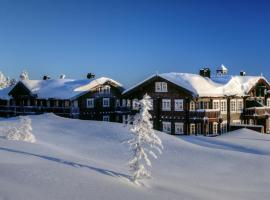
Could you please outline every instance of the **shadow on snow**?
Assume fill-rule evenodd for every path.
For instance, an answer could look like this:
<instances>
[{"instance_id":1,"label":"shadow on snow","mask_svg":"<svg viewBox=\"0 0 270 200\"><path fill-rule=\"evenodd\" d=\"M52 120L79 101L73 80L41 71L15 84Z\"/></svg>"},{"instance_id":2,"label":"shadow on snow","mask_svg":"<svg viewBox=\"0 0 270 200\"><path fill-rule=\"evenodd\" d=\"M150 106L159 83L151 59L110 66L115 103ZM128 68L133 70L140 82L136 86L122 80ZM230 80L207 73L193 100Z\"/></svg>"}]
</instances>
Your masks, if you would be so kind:
<instances>
[{"instance_id":1,"label":"shadow on snow","mask_svg":"<svg viewBox=\"0 0 270 200\"><path fill-rule=\"evenodd\" d=\"M49 156L41 155L27 152L23 151L16 150L7 148L0 147L0 150L3 151L15 153L20 154L37 157L43 159L55 162L77 168L79 167L83 168L87 168L94 171L104 175L106 175L114 177L125 178L129 180L132 180L131 176L126 175L121 173L110 170L108 170L91 166L83 164L58 158Z\"/></svg>"}]
</instances>

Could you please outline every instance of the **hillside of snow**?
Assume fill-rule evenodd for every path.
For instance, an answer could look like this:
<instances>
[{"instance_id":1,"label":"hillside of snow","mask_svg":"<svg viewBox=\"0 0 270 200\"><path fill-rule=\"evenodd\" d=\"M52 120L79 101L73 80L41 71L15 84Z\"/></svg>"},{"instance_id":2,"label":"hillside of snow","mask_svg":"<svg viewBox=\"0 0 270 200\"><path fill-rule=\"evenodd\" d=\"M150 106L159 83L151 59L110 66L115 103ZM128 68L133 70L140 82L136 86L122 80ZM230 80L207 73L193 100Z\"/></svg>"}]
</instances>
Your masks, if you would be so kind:
<instances>
[{"instance_id":1,"label":"hillside of snow","mask_svg":"<svg viewBox=\"0 0 270 200\"><path fill-rule=\"evenodd\" d=\"M52 114L47 114L38 116L31 116L33 127L33 132L37 140L35 144L17 141L8 141L3 137L4 129L17 122L18 118L0 119L0 200L88 200L107 199L124 200L147 199L154 200L203 199L207 200L238 199L268 199L270 194L269 188L270 182L270 136L257 133L246 129L229 133L219 137L187 136L177 137L158 132L163 142L164 148L163 153L157 160L153 160L152 179L144 181L144 186L134 185L130 180L127 164L131 154L128 150L128 146L124 143L130 136L128 129L121 124L113 123L77 120L61 118Z\"/></svg>"}]
</instances>

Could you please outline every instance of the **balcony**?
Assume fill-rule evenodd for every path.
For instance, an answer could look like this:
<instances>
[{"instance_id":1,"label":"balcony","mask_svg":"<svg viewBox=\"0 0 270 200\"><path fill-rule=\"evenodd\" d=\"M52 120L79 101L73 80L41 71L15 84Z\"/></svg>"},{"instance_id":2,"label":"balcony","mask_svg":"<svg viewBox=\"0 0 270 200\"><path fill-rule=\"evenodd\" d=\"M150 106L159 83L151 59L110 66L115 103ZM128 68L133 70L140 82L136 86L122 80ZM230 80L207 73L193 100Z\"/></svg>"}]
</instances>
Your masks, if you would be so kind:
<instances>
[{"instance_id":1,"label":"balcony","mask_svg":"<svg viewBox=\"0 0 270 200\"><path fill-rule=\"evenodd\" d=\"M244 109L243 114L244 117L266 117L270 116L270 107L251 107L253 108L248 108Z\"/></svg>"},{"instance_id":2,"label":"balcony","mask_svg":"<svg viewBox=\"0 0 270 200\"><path fill-rule=\"evenodd\" d=\"M27 114L41 114L47 112L51 112L60 115L69 115L70 113L70 108L68 107L49 107L31 106L0 106L0 113L4 113L8 115L12 115Z\"/></svg>"},{"instance_id":3,"label":"balcony","mask_svg":"<svg viewBox=\"0 0 270 200\"><path fill-rule=\"evenodd\" d=\"M201 109L194 111L190 111L189 114L189 118L192 119L198 119L202 120L217 121L219 119L220 115L220 110L216 109Z\"/></svg>"}]
</instances>

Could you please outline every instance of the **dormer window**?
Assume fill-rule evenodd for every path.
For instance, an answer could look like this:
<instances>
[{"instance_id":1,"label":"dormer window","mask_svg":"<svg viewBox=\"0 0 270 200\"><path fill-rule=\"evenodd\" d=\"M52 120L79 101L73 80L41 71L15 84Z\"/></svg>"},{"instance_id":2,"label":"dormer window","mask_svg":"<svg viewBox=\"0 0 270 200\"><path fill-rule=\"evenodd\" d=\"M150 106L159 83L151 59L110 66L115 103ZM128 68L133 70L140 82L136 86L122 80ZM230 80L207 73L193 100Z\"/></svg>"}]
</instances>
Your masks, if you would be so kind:
<instances>
[{"instance_id":1,"label":"dormer window","mask_svg":"<svg viewBox=\"0 0 270 200\"><path fill-rule=\"evenodd\" d=\"M167 92L167 83L165 82L156 82L155 85L155 91L158 92Z\"/></svg>"}]
</instances>

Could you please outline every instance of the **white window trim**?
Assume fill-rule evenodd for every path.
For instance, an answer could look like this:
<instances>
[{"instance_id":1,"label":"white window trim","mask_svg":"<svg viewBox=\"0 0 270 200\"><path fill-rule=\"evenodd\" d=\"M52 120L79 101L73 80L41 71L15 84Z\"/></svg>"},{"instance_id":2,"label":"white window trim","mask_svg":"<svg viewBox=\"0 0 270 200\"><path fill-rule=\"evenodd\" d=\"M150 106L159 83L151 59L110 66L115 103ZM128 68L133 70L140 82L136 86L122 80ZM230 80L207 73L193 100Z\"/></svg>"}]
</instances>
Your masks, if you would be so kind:
<instances>
[{"instance_id":1,"label":"white window trim","mask_svg":"<svg viewBox=\"0 0 270 200\"><path fill-rule=\"evenodd\" d=\"M195 111L196 109L196 103L194 101L190 101L190 111Z\"/></svg>"},{"instance_id":2,"label":"white window trim","mask_svg":"<svg viewBox=\"0 0 270 200\"><path fill-rule=\"evenodd\" d=\"M175 122L175 134L184 134L184 123L179 122ZM177 131L177 126L178 126L180 131Z\"/></svg>"},{"instance_id":3,"label":"white window trim","mask_svg":"<svg viewBox=\"0 0 270 200\"><path fill-rule=\"evenodd\" d=\"M195 123L191 123L190 126L190 134L196 134L196 124Z\"/></svg>"},{"instance_id":4,"label":"white window trim","mask_svg":"<svg viewBox=\"0 0 270 200\"><path fill-rule=\"evenodd\" d=\"M174 102L174 110L177 111L183 111L184 109L184 100L182 99L175 99ZM180 105L182 105L178 107L177 104Z\"/></svg>"},{"instance_id":5,"label":"white window trim","mask_svg":"<svg viewBox=\"0 0 270 200\"><path fill-rule=\"evenodd\" d=\"M171 133L171 122L162 122L163 128L162 130L164 131L162 132Z\"/></svg>"},{"instance_id":6,"label":"white window trim","mask_svg":"<svg viewBox=\"0 0 270 200\"><path fill-rule=\"evenodd\" d=\"M103 115L103 121L105 121L109 122L110 120L110 116L108 115Z\"/></svg>"},{"instance_id":7,"label":"white window trim","mask_svg":"<svg viewBox=\"0 0 270 200\"><path fill-rule=\"evenodd\" d=\"M224 99L220 101L220 109L222 114L227 114L227 100ZM222 105L224 103L224 107ZM224 109L223 109L224 108Z\"/></svg>"},{"instance_id":8,"label":"white window trim","mask_svg":"<svg viewBox=\"0 0 270 200\"><path fill-rule=\"evenodd\" d=\"M270 107L270 98L267 98L267 107Z\"/></svg>"},{"instance_id":9,"label":"white window trim","mask_svg":"<svg viewBox=\"0 0 270 200\"><path fill-rule=\"evenodd\" d=\"M215 122L213 124L213 134L217 134L218 132L218 124L219 123Z\"/></svg>"},{"instance_id":10,"label":"white window trim","mask_svg":"<svg viewBox=\"0 0 270 200\"><path fill-rule=\"evenodd\" d=\"M233 99L230 101L230 111L231 113L235 113L237 111L237 102L236 99ZM233 105L235 106L233 107ZM233 109L234 108L234 109Z\"/></svg>"},{"instance_id":11,"label":"white window trim","mask_svg":"<svg viewBox=\"0 0 270 200\"><path fill-rule=\"evenodd\" d=\"M155 82L155 92L168 92L168 87L167 82Z\"/></svg>"},{"instance_id":12,"label":"white window trim","mask_svg":"<svg viewBox=\"0 0 270 200\"><path fill-rule=\"evenodd\" d=\"M110 107L110 98L103 98L103 107L105 108L106 107ZM108 105L104 103L107 101L108 103Z\"/></svg>"},{"instance_id":13,"label":"white window trim","mask_svg":"<svg viewBox=\"0 0 270 200\"><path fill-rule=\"evenodd\" d=\"M94 108L94 98L87 98L86 101L86 107L89 108ZM91 102L93 103L88 103Z\"/></svg>"},{"instance_id":14,"label":"white window trim","mask_svg":"<svg viewBox=\"0 0 270 200\"><path fill-rule=\"evenodd\" d=\"M213 109L216 109L220 110L220 100L213 100ZM217 108L215 106L215 102L217 104Z\"/></svg>"},{"instance_id":15,"label":"white window trim","mask_svg":"<svg viewBox=\"0 0 270 200\"><path fill-rule=\"evenodd\" d=\"M162 111L171 111L171 99L162 99ZM164 105L167 105L168 103L169 107L164 107Z\"/></svg>"},{"instance_id":16,"label":"white window trim","mask_svg":"<svg viewBox=\"0 0 270 200\"><path fill-rule=\"evenodd\" d=\"M243 111L243 99L237 99L237 104L236 102L237 109L236 107L237 113L242 113ZM239 104L241 101L241 107L240 109Z\"/></svg>"}]
</instances>

